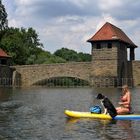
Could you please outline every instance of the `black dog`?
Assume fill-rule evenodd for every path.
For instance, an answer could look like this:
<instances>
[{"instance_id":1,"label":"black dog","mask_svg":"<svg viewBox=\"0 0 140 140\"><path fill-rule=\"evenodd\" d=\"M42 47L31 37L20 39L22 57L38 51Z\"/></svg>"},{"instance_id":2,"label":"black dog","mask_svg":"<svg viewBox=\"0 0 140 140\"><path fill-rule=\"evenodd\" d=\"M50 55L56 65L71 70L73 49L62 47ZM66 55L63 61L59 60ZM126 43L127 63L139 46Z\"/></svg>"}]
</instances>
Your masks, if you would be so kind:
<instances>
[{"instance_id":1,"label":"black dog","mask_svg":"<svg viewBox=\"0 0 140 140\"><path fill-rule=\"evenodd\" d=\"M113 119L117 114L116 110L114 106L109 99L100 93L99 93L96 98L96 99L100 100L102 105L103 105L104 109L104 114L109 114Z\"/></svg>"}]
</instances>

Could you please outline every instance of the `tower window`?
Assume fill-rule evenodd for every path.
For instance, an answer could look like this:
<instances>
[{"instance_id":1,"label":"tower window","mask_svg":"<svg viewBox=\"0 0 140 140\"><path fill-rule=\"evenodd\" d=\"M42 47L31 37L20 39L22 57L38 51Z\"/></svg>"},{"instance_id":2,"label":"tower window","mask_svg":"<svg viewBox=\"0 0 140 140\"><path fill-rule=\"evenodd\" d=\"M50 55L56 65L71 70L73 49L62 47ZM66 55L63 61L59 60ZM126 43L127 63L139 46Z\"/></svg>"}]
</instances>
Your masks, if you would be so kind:
<instances>
[{"instance_id":1,"label":"tower window","mask_svg":"<svg viewBox=\"0 0 140 140\"><path fill-rule=\"evenodd\" d=\"M112 48L112 43L108 43L107 49L108 47L109 49Z\"/></svg>"},{"instance_id":2,"label":"tower window","mask_svg":"<svg viewBox=\"0 0 140 140\"><path fill-rule=\"evenodd\" d=\"M0 64L5 65L7 64L7 60L5 59L1 59Z\"/></svg>"},{"instance_id":3,"label":"tower window","mask_svg":"<svg viewBox=\"0 0 140 140\"><path fill-rule=\"evenodd\" d=\"M96 47L96 49L101 49L101 44L99 42Z\"/></svg>"}]
</instances>

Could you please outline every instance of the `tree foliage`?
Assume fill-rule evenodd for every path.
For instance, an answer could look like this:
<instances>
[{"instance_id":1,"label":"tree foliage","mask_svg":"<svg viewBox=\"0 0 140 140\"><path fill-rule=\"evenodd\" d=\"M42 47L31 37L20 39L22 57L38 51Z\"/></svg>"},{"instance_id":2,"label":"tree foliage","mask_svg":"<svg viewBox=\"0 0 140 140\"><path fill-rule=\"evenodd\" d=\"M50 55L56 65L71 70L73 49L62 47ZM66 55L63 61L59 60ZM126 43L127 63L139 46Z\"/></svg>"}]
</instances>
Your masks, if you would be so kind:
<instances>
[{"instance_id":1,"label":"tree foliage","mask_svg":"<svg viewBox=\"0 0 140 140\"><path fill-rule=\"evenodd\" d=\"M66 48L61 48L63 49L58 50L54 53L55 55L61 57L67 61L76 61L78 59L77 54L74 50L70 50Z\"/></svg>"},{"instance_id":2,"label":"tree foliage","mask_svg":"<svg viewBox=\"0 0 140 140\"><path fill-rule=\"evenodd\" d=\"M1 0L0 1L0 31L4 30L4 29L8 28L8 24L7 15L5 8L1 1Z\"/></svg>"},{"instance_id":3,"label":"tree foliage","mask_svg":"<svg viewBox=\"0 0 140 140\"><path fill-rule=\"evenodd\" d=\"M81 53L83 52L77 53L76 51L65 48L58 50L53 54L50 53L50 52L43 50L43 46L38 37L38 35L34 29L32 28L24 29L26 28L20 28L22 29L16 28L11 28L13 27L6 29L0 42L0 44L1 48L7 52L13 59L13 64L17 65L38 64L44 64L57 63L76 62L80 62L91 61L91 55L89 54Z\"/></svg>"},{"instance_id":4,"label":"tree foliage","mask_svg":"<svg viewBox=\"0 0 140 140\"><path fill-rule=\"evenodd\" d=\"M35 30L31 28L26 29L22 28L21 29L17 28L10 28L6 29L0 43L2 49L6 51L11 56L12 56L14 64L28 64L28 59L31 57L35 59L37 58L38 52L39 54L42 50L41 47L43 46L39 41L38 36Z\"/></svg>"},{"instance_id":5,"label":"tree foliage","mask_svg":"<svg viewBox=\"0 0 140 140\"><path fill-rule=\"evenodd\" d=\"M77 53L76 51L65 48L64 48L57 50L54 54L57 56L61 57L67 61L73 61L80 62L91 61L91 55L90 54L82 53L83 52Z\"/></svg>"},{"instance_id":6,"label":"tree foliage","mask_svg":"<svg viewBox=\"0 0 140 140\"><path fill-rule=\"evenodd\" d=\"M41 43L37 33L36 32L33 28L30 28L26 29L22 27L23 28L12 28L14 27L8 28L8 23L6 10L2 4L1 0L0 1L0 48L1 48L5 51L11 56L13 60L13 64L17 65L34 64L42 64L59 63L63 63L73 61L77 62L86 61L91 61L91 55L89 54L81 53L77 53L76 51L65 48L58 50L53 54L50 53L50 52L43 50L43 44Z\"/></svg>"},{"instance_id":7,"label":"tree foliage","mask_svg":"<svg viewBox=\"0 0 140 140\"><path fill-rule=\"evenodd\" d=\"M11 56L13 60L13 64L17 65L38 64L42 64L59 63L65 63L66 61L66 60L58 56L56 56L47 51L43 50L43 46L41 42L40 44L40 41L36 32L33 28L27 28L29 29L21 28L22 29L16 28L11 28L13 27L6 29L1 39L0 44L1 48L5 51Z\"/></svg>"},{"instance_id":8,"label":"tree foliage","mask_svg":"<svg viewBox=\"0 0 140 140\"><path fill-rule=\"evenodd\" d=\"M45 64L58 63L64 63L67 61L62 58L58 56L56 56L47 51L42 51L42 52L38 54L37 58L34 63L37 64Z\"/></svg>"}]
</instances>

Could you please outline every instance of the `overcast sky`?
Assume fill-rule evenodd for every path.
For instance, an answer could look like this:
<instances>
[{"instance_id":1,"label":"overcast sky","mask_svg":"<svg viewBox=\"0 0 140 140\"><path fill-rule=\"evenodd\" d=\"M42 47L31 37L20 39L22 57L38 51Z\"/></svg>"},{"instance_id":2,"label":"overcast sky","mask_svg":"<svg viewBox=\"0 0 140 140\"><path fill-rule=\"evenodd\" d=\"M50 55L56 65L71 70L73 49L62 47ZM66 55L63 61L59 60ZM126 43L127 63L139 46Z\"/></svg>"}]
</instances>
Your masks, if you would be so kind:
<instances>
[{"instance_id":1,"label":"overcast sky","mask_svg":"<svg viewBox=\"0 0 140 140\"><path fill-rule=\"evenodd\" d=\"M138 46L140 46L140 0L82 0L2 0L8 14L9 27L22 27L26 28L33 27L37 32L39 36L40 40L43 44L45 50L52 52L52 53L58 49L65 47L72 49L79 52L91 53L91 45L87 41L90 37L94 35L99 28L106 22L109 22L122 29L134 43ZM136 54L136 59L140 59L140 47L135 50Z\"/></svg>"}]
</instances>

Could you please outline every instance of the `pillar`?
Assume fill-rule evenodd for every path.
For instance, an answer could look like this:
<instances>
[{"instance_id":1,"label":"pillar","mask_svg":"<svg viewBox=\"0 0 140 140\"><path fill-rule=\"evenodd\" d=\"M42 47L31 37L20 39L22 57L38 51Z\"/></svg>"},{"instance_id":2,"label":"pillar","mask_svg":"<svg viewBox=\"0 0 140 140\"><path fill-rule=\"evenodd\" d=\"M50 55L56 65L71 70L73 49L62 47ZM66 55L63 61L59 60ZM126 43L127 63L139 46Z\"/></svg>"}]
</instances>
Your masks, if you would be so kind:
<instances>
[{"instance_id":1,"label":"pillar","mask_svg":"<svg viewBox=\"0 0 140 140\"><path fill-rule=\"evenodd\" d=\"M134 49L136 48L130 48L130 61L135 60L135 56Z\"/></svg>"}]
</instances>

